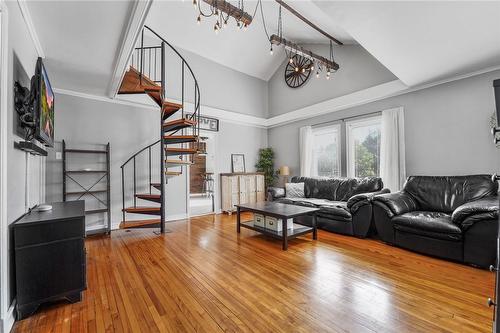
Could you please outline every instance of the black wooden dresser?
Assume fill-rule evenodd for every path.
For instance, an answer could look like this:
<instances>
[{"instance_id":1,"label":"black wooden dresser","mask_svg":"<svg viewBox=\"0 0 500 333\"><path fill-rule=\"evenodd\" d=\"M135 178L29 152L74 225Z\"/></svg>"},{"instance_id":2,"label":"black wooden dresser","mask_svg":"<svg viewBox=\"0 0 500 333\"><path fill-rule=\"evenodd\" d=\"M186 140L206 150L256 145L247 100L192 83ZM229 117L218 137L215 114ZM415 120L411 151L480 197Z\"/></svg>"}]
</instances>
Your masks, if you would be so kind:
<instances>
[{"instance_id":1,"label":"black wooden dresser","mask_svg":"<svg viewBox=\"0 0 500 333\"><path fill-rule=\"evenodd\" d=\"M50 203L53 207L52 211L42 212L34 210L24 216L13 224L17 306L17 320L21 320L34 312L42 303L61 299L66 299L71 302L81 301L81 292L86 289L86 256L84 239L85 235L85 202L81 200L56 203Z\"/></svg>"}]
</instances>

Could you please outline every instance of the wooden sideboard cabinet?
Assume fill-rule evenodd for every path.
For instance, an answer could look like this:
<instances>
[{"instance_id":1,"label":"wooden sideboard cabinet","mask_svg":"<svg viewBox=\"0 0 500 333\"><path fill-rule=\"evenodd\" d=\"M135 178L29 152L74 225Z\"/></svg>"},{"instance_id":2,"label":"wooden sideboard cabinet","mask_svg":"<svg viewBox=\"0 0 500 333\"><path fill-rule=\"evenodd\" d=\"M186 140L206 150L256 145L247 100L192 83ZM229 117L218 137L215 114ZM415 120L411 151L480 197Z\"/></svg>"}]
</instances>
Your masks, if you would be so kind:
<instances>
[{"instance_id":1,"label":"wooden sideboard cabinet","mask_svg":"<svg viewBox=\"0 0 500 333\"><path fill-rule=\"evenodd\" d=\"M84 240L85 236L85 202L80 200L57 203L52 203L52 210L44 212L34 210L24 216L13 224L16 284L17 312L17 319L20 320L30 315L43 303L65 298L71 302L81 301L81 292L86 289L86 256Z\"/></svg>"},{"instance_id":2,"label":"wooden sideboard cabinet","mask_svg":"<svg viewBox=\"0 0 500 333\"><path fill-rule=\"evenodd\" d=\"M234 211L236 211L235 205L240 204L260 202L265 200L265 190L264 173L221 173L221 203L222 211L230 214Z\"/></svg>"}]
</instances>

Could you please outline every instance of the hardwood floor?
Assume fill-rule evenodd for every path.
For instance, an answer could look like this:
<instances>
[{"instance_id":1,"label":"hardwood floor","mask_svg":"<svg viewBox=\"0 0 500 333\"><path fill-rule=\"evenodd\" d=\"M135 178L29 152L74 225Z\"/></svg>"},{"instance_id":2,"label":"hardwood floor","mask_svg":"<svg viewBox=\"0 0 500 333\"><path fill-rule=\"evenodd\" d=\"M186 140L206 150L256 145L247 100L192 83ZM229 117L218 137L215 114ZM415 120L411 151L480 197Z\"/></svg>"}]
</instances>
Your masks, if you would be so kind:
<instances>
[{"instance_id":1,"label":"hardwood floor","mask_svg":"<svg viewBox=\"0 0 500 333\"><path fill-rule=\"evenodd\" d=\"M235 215L202 217L167 224L172 232L159 237L150 229L113 232L111 238L104 237L88 238L86 245L88 253L88 289L84 292L83 301L75 304L61 303L45 306L33 316L15 324L14 332L215 332L222 331L297 332L491 332L491 311L486 305L486 299L493 294L494 275L489 272L420 255L392 247L375 240L363 240L320 231L317 241L312 241L310 235L291 241L287 252L282 251L280 241L265 238L245 228L239 237L235 230Z\"/></svg>"}]
</instances>

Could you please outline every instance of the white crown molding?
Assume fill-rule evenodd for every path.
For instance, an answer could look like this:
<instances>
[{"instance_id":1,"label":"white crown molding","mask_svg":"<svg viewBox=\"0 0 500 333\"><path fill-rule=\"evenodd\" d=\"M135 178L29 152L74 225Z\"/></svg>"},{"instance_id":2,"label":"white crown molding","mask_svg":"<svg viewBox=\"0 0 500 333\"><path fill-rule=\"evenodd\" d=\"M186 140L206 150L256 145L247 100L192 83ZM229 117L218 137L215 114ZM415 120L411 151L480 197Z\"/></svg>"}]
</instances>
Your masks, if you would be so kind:
<instances>
[{"instance_id":1,"label":"white crown molding","mask_svg":"<svg viewBox=\"0 0 500 333\"><path fill-rule=\"evenodd\" d=\"M27 2L24 0L17 0L22 15L37 52L38 56L42 58L45 58L45 54L44 52L33 23L31 15L27 5Z\"/></svg>"},{"instance_id":2,"label":"white crown molding","mask_svg":"<svg viewBox=\"0 0 500 333\"><path fill-rule=\"evenodd\" d=\"M124 32L123 37L120 43L120 50L117 55L115 61L115 66L111 80L108 86L108 96L112 98L116 96L130 58L133 52L136 43L139 37L152 4L153 0L144 0L142 1L135 1L133 9Z\"/></svg>"},{"instance_id":3,"label":"white crown molding","mask_svg":"<svg viewBox=\"0 0 500 333\"><path fill-rule=\"evenodd\" d=\"M445 79L413 87L409 87L399 80L392 81L342 96L292 111L273 117L267 119L265 123L265 127L270 128L287 124L293 122L347 109L376 101L409 93L460 80L484 74L495 71L500 70L500 66L495 66L468 73L455 76Z\"/></svg>"},{"instance_id":4,"label":"white crown molding","mask_svg":"<svg viewBox=\"0 0 500 333\"><path fill-rule=\"evenodd\" d=\"M271 128L306 119L339 111L396 96L409 93L460 80L495 71L500 70L500 66L496 66L481 70L422 85L414 87L408 87L399 80L395 80L325 101L269 118L258 117L218 108L205 105L201 106L202 115L217 118L225 122L262 128ZM114 98L87 94L69 90L54 88L55 93L68 95L100 101L150 109L159 109L156 105L135 101L125 100L118 97ZM186 112L191 112L194 108L193 104L185 102ZM180 102L176 100L171 100L174 102Z\"/></svg>"},{"instance_id":5,"label":"white crown molding","mask_svg":"<svg viewBox=\"0 0 500 333\"><path fill-rule=\"evenodd\" d=\"M203 116L207 116L214 117L222 121L237 124L265 128L264 122L267 120L264 118L247 115L235 112L212 107L211 106L201 105L201 112ZM103 96L88 94L66 89L57 88L53 88L55 93L65 95L104 102L125 105L133 107L137 107L155 110L158 110L158 106L150 104L134 101L126 100L118 98L111 98ZM186 112L191 112L194 108L193 103L185 102ZM181 102L171 98L172 102L177 103Z\"/></svg>"},{"instance_id":6,"label":"white crown molding","mask_svg":"<svg viewBox=\"0 0 500 333\"><path fill-rule=\"evenodd\" d=\"M365 104L385 98L388 96L408 89L408 87L399 80L395 80L389 82L338 97L302 108L280 115L267 119L265 125L270 128L301 120L310 118L330 113Z\"/></svg>"}]
</instances>

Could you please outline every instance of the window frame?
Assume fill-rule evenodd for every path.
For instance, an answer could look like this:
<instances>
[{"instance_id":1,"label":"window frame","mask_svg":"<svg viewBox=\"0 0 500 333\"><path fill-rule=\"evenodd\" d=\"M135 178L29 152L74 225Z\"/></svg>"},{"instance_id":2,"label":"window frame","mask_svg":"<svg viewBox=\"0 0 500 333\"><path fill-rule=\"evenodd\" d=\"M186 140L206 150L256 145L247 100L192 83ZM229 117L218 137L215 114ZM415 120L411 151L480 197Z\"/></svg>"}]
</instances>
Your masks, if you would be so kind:
<instances>
[{"instance_id":1,"label":"window frame","mask_svg":"<svg viewBox=\"0 0 500 333\"><path fill-rule=\"evenodd\" d=\"M337 138L338 147L337 158L337 164L339 168L338 171L338 177L341 177L343 168L342 160L343 150L342 137L343 131L341 122L334 122L336 123L331 123L318 126L312 126L313 145L312 160L311 168L310 172L312 177L321 177L317 175L317 168L315 168L315 161L316 161L314 152L315 148L315 139L317 135L327 134L331 132L336 132Z\"/></svg>"},{"instance_id":2,"label":"window frame","mask_svg":"<svg viewBox=\"0 0 500 333\"><path fill-rule=\"evenodd\" d=\"M377 116L366 117L359 119L354 119L345 121L345 146L346 156L345 160L346 166L346 171L347 177L351 178L355 178L354 155L354 144L353 140L352 131L357 128L376 125L381 125L382 115L375 115Z\"/></svg>"}]
</instances>

